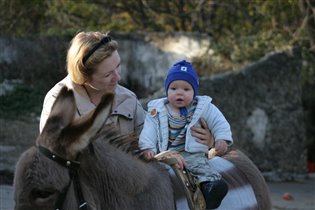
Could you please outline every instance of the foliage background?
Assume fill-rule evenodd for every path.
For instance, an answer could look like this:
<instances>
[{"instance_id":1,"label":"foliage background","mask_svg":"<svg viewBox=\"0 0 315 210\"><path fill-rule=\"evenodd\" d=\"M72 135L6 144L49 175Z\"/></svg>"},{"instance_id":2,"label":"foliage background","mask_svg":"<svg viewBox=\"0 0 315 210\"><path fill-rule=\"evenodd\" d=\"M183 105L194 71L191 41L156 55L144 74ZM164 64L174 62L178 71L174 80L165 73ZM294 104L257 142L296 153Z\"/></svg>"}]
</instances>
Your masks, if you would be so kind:
<instances>
[{"instance_id":1,"label":"foliage background","mask_svg":"<svg viewBox=\"0 0 315 210\"><path fill-rule=\"evenodd\" d=\"M72 35L79 31L97 30L102 31L141 32L176 32L180 31L205 33L211 35L213 46L216 56L220 58L220 63L215 63L209 57L203 57L193 61L200 75L208 75L219 72L231 70L236 71L242 66L258 59L269 52L285 49L294 46L299 46L302 52L303 64L301 84L304 89L303 94L303 100L306 117L308 137L314 148L315 136L315 57L315 0L18 0L17 0L0 0L0 36L21 37L25 36L54 35ZM4 107L12 101L5 96L1 96L0 106ZM26 93L25 99L32 97L32 91L20 91L27 87L21 87L17 93ZM9 110L1 109L0 114L8 114ZM28 107L35 107L31 103Z\"/></svg>"},{"instance_id":2,"label":"foliage background","mask_svg":"<svg viewBox=\"0 0 315 210\"><path fill-rule=\"evenodd\" d=\"M300 45L305 51L305 59L313 61L315 48L315 0L161 0L157 1L149 0L30 0L1 0L0 8L0 35L16 36L43 35L71 35L82 30L118 31L127 32L150 32L154 31L171 32L180 31L205 33L212 36L215 44L215 51L221 58L222 62L217 66L209 65L206 59L200 61L207 73L235 69L244 64L258 59L268 52L285 48L295 45ZM314 70L309 68L304 74L304 79L314 75Z\"/></svg>"}]
</instances>

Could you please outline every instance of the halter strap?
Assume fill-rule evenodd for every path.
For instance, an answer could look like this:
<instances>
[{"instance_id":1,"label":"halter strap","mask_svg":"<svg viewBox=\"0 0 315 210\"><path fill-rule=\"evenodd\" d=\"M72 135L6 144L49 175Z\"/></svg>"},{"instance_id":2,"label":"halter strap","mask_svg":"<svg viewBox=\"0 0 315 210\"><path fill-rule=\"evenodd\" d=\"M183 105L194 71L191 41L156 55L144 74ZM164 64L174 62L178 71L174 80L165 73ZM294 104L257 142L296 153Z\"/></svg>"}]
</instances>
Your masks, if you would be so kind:
<instances>
[{"instance_id":1,"label":"halter strap","mask_svg":"<svg viewBox=\"0 0 315 210\"><path fill-rule=\"evenodd\" d=\"M42 153L43 154L50 159L67 168L71 170L78 170L80 167L80 162L78 161L67 160L54 153L53 153L48 149L42 146L38 146L39 149Z\"/></svg>"}]
</instances>

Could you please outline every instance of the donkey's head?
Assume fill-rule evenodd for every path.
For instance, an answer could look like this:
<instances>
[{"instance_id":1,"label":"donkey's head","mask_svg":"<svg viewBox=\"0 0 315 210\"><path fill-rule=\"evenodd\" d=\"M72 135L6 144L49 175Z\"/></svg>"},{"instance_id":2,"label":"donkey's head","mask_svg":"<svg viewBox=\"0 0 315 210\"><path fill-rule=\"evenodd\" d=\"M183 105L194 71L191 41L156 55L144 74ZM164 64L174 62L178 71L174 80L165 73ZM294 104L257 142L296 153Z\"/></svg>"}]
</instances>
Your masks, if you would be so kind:
<instances>
[{"instance_id":1,"label":"donkey's head","mask_svg":"<svg viewBox=\"0 0 315 210\"><path fill-rule=\"evenodd\" d=\"M51 160L57 156L62 160L66 160L65 165L69 163L75 163L75 159L79 153L89 145L91 139L103 125L111 111L111 107L114 95L104 95L100 104L90 113L78 119L74 119L76 110L76 106L73 91L64 87L61 90L52 108L51 113L42 132L36 140L36 147L31 148L22 154L16 166L14 181L15 197L16 209L21 209L25 210L30 209L54 209L57 200L64 191L68 189L71 178L68 169L58 162ZM75 197L69 199L69 192L64 202L68 202L68 206L77 206ZM49 153L51 157L40 150L39 148ZM70 191L74 196L73 188Z\"/></svg>"}]
</instances>

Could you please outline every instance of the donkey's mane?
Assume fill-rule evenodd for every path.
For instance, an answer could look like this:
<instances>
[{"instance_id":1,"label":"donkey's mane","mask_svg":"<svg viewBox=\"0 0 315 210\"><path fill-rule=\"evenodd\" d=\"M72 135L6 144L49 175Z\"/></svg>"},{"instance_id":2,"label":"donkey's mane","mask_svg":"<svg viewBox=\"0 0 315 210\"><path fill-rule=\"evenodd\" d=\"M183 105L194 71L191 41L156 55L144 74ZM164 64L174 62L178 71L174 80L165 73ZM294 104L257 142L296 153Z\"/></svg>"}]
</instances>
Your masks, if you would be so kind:
<instances>
[{"instance_id":1,"label":"donkey's mane","mask_svg":"<svg viewBox=\"0 0 315 210\"><path fill-rule=\"evenodd\" d=\"M128 153L141 159L143 159L142 152L142 151L139 147L138 140L139 138L136 132L131 133L122 135L116 128L112 127L99 131L93 138L98 139L100 138L105 140L106 141L114 147L126 153Z\"/></svg>"}]
</instances>

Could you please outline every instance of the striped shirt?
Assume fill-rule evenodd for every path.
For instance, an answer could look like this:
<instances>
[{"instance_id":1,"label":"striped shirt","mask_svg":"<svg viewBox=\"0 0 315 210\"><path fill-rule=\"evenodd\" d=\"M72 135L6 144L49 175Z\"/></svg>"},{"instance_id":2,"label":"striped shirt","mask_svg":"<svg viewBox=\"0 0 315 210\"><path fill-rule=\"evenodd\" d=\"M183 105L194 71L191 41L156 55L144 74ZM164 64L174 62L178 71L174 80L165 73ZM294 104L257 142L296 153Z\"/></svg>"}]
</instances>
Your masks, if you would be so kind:
<instances>
[{"instance_id":1,"label":"striped shirt","mask_svg":"<svg viewBox=\"0 0 315 210\"><path fill-rule=\"evenodd\" d=\"M190 122L196 108L197 102L195 99L192 104L188 110L187 116L180 116L177 114L172 112L170 108L167 106L168 113L168 117L169 137L169 150L181 152L184 151L185 147L185 139L188 125Z\"/></svg>"}]
</instances>

